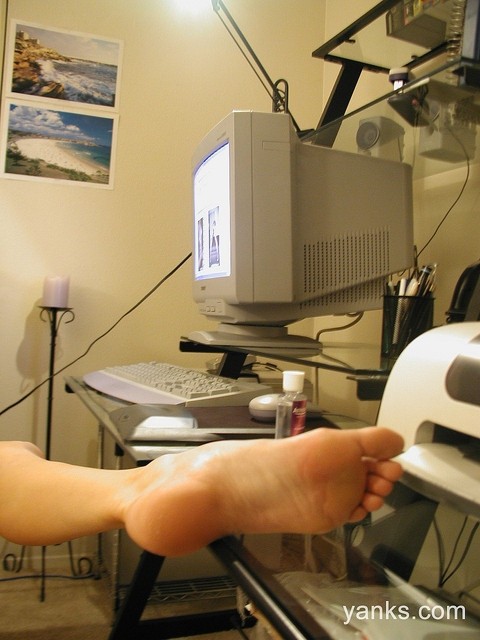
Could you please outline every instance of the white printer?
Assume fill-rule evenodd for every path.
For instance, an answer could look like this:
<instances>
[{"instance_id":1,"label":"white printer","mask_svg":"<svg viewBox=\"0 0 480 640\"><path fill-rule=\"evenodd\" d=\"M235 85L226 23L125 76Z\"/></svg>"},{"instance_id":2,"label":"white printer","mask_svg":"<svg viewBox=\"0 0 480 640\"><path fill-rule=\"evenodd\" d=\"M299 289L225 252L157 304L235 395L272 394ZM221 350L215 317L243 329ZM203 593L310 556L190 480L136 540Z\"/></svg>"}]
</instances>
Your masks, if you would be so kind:
<instances>
[{"instance_id":1,"label":"white printer","mask_svg":"<svg viewBox=\"0 0 480 640\"><path fill-rule=\"evenodd\" d=\"M400 355L389 377L380 408L378 424L389 427L402 435L405 441L405 450L398 458L405 470L404 482L414 490L436 501L452 505L458 510L480 520L480 322L465 322L446 325L430 330L413 341Z\"/></svg>"}]
</instances>

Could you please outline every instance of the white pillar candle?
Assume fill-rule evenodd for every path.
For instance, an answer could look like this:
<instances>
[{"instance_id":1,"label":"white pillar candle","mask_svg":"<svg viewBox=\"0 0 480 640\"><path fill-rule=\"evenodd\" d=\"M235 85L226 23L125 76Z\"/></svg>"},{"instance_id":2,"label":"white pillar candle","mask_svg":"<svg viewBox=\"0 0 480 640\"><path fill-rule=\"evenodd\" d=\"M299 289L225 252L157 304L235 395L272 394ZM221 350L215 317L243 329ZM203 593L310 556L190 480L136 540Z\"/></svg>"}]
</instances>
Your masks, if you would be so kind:
<instances>
[{"instance_id":1,"label":"white pillar candle","mask_svg":"<svg viewBox=\"0 0 480 640\"><path fill-rule=\"evenodd\" d=\"M44 281L42 305L46 307L67 308L68 306L69 284L69 277L61 276L53 276L49 277L46 277Z\"/></svg>"}]
</instances>

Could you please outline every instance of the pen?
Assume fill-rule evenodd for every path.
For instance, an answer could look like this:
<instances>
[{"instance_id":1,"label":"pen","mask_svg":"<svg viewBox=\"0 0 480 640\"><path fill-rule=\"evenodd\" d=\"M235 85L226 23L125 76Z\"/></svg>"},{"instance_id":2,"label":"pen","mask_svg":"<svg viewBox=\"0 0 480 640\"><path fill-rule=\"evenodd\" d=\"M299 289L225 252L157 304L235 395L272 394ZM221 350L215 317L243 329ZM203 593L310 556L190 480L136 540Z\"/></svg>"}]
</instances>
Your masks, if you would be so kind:
<instances>
[{"instance_id":1,"label":"pen","mask_svg":"<svg viewBox=\"0 0 480 640\"><path fill-rule=\"evenodd\" d=\"M436 264L422 266L418 280L418 295L428 295L434 289L434 285L436 270Z\"/></svg>"}]
</instances>

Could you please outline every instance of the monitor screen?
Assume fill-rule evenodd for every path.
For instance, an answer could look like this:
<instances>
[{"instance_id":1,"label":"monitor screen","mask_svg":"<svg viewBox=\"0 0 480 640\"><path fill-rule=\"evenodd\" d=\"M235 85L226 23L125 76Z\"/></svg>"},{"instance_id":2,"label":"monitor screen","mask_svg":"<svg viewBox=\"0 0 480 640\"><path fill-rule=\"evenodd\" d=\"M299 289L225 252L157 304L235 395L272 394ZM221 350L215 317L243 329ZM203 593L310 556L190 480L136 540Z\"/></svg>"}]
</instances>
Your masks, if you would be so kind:
<instances>
[{"instance_id":1,"label":"monitor screen","mask_svg":"<svg viewBox=\"0 0 480 640\"><path fill-rule=\"evenodd\" d=\"M367 310L381 307L385 281L389 275L410 266L413 260L412 189L411 167L400 162L339 151L303 142L298 138L288 114L234 111L211 130L197 146L193 159L193 196L194 258L193 295L201 313L220 323L219 331L193 333L191 339L212 344L244 344L248 346L265 346L268 339L288 336L288 324L302 318Z\"/></svg>"},{"instance_id":2,"label":"monitor screen","mask_svg":"<svg viewBox=\"0 0 480 640\"><path fill-rule=\"evenodd\" d=\"M230 156L229 143L227 142L209 156L198 166L194 178L194 201L195 265L195 279L200 280L207 278L220 278L229 276L231 272L230 241L230 203L229 180L229 164Z\"/></svg>"}]
</instances>

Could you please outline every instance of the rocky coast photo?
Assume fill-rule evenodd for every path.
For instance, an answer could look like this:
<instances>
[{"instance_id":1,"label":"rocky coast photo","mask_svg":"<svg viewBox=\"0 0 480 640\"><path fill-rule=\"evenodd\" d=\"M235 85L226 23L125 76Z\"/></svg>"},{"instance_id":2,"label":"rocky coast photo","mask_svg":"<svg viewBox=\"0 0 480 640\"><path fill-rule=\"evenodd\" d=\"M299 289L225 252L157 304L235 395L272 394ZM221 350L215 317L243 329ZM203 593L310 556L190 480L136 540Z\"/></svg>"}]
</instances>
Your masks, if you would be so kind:
<instances>
[{"instance_id":1,"label":"rocky coast photo","mask_svg":"<svg viewBox=\"0 0 480 640\"><path fill-rule=\"evenodd\" d=\"M119 43L93 38L88 39L71 34L44 29L27 25L17 25L13 58L11 91L14 93L45 98L51 98L101 106L115 107L117 92Z\"/></svg>"},{"instance_id":2,"label":"rocky coast photo","mask_svg":"<svg viewBox=\"0 0 480 640\"><path fill-rule=\"evenodd\" d=\"M12 77L12 92L64 99L64 87L59 83L46 81L42 78L40 61L47 60L68 61L68 58L51 49L41 46L39 42L35 39L30 39L25 31L18 31L16 35L14 59Z\"/></svg>"}]
</instances>

